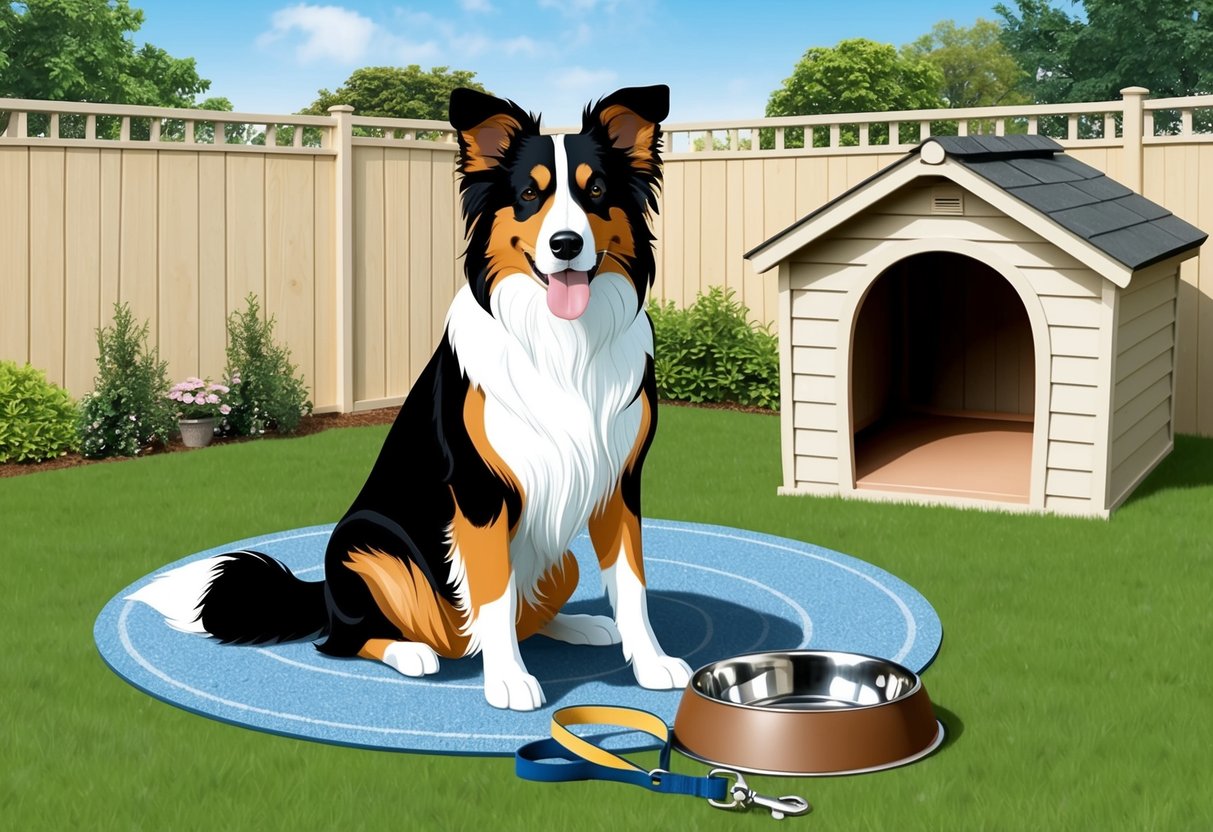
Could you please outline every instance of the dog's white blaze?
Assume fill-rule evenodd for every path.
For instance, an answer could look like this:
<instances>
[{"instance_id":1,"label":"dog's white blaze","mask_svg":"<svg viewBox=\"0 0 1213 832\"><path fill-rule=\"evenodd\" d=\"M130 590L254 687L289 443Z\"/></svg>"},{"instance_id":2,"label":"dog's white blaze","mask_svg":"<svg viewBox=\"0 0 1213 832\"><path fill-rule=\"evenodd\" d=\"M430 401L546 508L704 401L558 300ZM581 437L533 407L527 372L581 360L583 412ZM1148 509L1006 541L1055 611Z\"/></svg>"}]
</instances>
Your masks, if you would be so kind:
<instances>
[{"instance_id":1,"label":"dog's white blaze","mask_svg":"<svg viewBox=\"0 0 1213 832\"><path fill-rule=\"evenodd\" d=\"M519 592L530 602L536 600L535 587L546 570L562 558L573 536L584 528L593 510L613 492L640 430L643 406L636 394L642 383L647 356L652 354L652 332L646 315L637 309L636 293L631 281L619 274L601 273L594 278L590 305L580 318L570 321L554 317L547 307L543 288L521 273L502 278L492 296L493 316L485 312L465 286L454 299L447 320L450 343L470 382L485 391L485 427L488 440L519 481L524 493L523 513L509 553Z\"/></svg>"},{"instance_id":2,"label":"dog's white blaze","mask_svg":"<svg viewBox=\"0 0 1213 832\"><path fill-rule=\"evenodd\" d=\"M207 635L199 616L201 601L215 577L218 568L223 562L234 559L227 556L219 556L192 562L157 576L148 584L126 597L126 600L140 601L150 606L162 615L171 627L182 632Z\"/></svg>"},{"instance_id":3,"label":"dog's white blaze","mask_svg":"<svg viewBox=\"0 0 1213 832\"><path fill-rule=\"evenodd\" d=\"M554 135L553 139L555 152L556 184L552 198L553 202L542 224L536 241L535 264L539 271L545 274L566 270L585 271L592 269L597 261L596 246L586 213L577 203L572 194L572 182L563 135ZM572 260L557 259L552 253L550 243L552 235L560 231L571 231L580 235L584 242L583 250Z\"/></svg>"}]
</instances>

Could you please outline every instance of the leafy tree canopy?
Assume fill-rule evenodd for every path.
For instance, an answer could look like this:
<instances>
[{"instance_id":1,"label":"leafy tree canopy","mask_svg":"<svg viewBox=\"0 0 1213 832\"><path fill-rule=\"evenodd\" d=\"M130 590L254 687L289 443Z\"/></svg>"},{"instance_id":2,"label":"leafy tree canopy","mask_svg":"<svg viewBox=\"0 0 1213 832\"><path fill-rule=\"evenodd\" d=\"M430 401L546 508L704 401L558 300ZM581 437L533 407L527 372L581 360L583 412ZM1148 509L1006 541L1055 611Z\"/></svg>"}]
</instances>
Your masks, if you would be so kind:
<instances>
[{"instance_id":1,"label":"leafy tree canopy","mask_svg":"<svg viewBox=\"0 0 1213 832\"><path fill-rule=\"evenodd\" d=\"M806 51L782 86L771 94L766 109L767 116L860 112L877 112L937 107L941 105L942 74L934 65L914 55L901 54L895 47L865 39L842 40L835 47L813 47Z\"/></svg>"},{"instance_id":2,"label":"leafy tree canopy","mask_svg":"<svg viewBox=\"0 0 1213 832\"><path fill-rule=\"evenodd\" d=\"M194 105L195 96L208 90L211 82L198 76L193 58L179 59L148 43L138 48L128 34L137 31L143 23L143 11L129 7L129 0L28 0L22 3L0 2L0 96L37 99L186 107Z\"/></svg>"},{"instance_id":3,"label":"leafy tree canopy","mask_svg":"<svg viewBox=\"0 0 1213 832\"><path fill-rule=\"evenodd\" d=\"M970 28L960 27L950 20L938 22L930 32L903 48L903 54L909 58L926 61L939 70L944 80L940 92L948 107L959 108L1028 103L1029 98L1021 89L1027 75L1001 40L1002 28L996 21L980 19Z\"/></svg>"},{"instance_id":4,"label":"leafy tree canopy","mask_svg":"<svg viewBox=\"0 0 1213 832\"><path fill-rule=\"evenodd\" d=\"M355 70L341 87L334 91L321 89L316 100L300 113L326 116L330 107L337 105L351 105L360 116L444 120L448 118L449 97L452 90L458 87L467 87L485 92L484 87L474 80L476 72L438 67L424 73L417 64L404 67L368 67Z\"/></svg>"},{"instance_id":5,"label":"leafy tree canopy","mask_svg":"<svg viewBox=\"0 0 1213 832\"><path fill-rule=\"evenodd\" d=\"M1038 102L1049 103L1119 99L1119 90L1132 85L1147 86L1154 97L1213 94L1213 0L1071 0L1070 6L1080 6L1083 13L1072 16L1049 0L1015 0L1015 10L1000 2L994 9L1004 20L1003 42L1028 73L1023 87Z\"/></svg>"}]
</instances>

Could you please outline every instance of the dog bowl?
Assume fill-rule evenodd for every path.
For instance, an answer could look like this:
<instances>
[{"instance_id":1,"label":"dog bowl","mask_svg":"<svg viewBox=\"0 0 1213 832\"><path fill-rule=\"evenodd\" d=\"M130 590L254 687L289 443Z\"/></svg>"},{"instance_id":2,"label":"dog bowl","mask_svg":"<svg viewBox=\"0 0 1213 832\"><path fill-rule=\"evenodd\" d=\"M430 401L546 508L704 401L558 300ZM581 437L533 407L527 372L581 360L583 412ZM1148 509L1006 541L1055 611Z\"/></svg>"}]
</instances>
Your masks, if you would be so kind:
<instances>
[{"instance_id":1,"label":"dog bowl","mask_svg":"<svg viewBox=\"0 0 1213 832\"><path fill-rule=\"evenodd\" d=\"M886 659L845 652L796 650L750 654L715 662L695 671L684 693L675 719L674 744L681 752L702 762L753 773L804 776L850 774L890 768L917 760L937 748L944 738L943 725L936 720L927 692L917 674Z\"/></svg>"}]
</instances>

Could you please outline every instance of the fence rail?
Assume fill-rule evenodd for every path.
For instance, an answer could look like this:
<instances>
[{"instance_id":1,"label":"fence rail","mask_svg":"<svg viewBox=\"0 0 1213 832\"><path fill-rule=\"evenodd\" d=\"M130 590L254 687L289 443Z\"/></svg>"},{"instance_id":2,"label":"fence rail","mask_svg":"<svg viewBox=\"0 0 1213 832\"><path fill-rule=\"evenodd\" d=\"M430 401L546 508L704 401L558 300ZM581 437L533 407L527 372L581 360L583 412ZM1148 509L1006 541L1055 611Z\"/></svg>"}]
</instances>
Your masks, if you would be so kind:
<instances>
[{"instance_id":1,"label":"fence rail","mask_svg":"<svg viewBox=\"0 0 1213 832\"><path fill-rule=\"evenodd\" d=\"M459 281L463 239L455 171L455 134L447 122L361 117L345 106L314 116L0 99L0 358L33 362L78 396L89 389L95 369L95 328L108 323L113 302L125 301L146 321L174 376L219 374L223 367L224 321L250 291L261 296L322 410L353 410L398 402L428 359ZM1130 87L1119 101L784 117L664 124L665 180L655 225L658 273L654 296L683 305L714 284L731 288L759 322L776 319L776 287L769 275L756 275L741 253L895 160L927 136L1039 133L1058 139L1068 151L1202 228L1213 228L1213 95L1149 100L1145 89ZM1180 431L1213 434L1213 255L1185 263L1181 293L1176 418Z\"/></svg>"}]
</instances>

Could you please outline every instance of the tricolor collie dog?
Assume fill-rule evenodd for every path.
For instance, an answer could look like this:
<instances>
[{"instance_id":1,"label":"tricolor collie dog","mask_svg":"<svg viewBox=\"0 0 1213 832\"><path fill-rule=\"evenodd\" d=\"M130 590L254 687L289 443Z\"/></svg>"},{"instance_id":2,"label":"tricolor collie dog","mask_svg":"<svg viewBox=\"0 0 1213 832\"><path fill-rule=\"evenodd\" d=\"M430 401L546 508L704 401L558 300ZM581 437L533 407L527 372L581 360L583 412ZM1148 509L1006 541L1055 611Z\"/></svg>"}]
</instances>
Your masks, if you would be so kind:
<instances>
[{"instance_id":1,"label":"tricolor collie dog","mask_svg":"<svg viewBox=\"0 0 1213 832\"><path fill-rule=\"evenodd\" d=\"M643 305L655 273L649 218L660 182L659 123L669 111L667 86L621 89L585 111L580 133L541 136L538 120L511 102L461 88L451 95L450 120L458 135L467 282L452 302L441 342L401 408L365 485L327 542L324 582L302 582L276 561L254 551L222 555L174 570L133 595L160 610L174 627L241 644L317 638L323 654L379 660L411 677L436 673L439 659L482 654L486 701L499 708L531 710L544 704L544 693L519 656L519 642L535 633L577 644L620 644L640 685L654 689L683 688L691 673L685 661L665 655L649 625L641 543L641 470L657 424L652 328ZM561 613L579 578L569 541L587 526L615 617Z\"/></svg>"}]
</instances>

